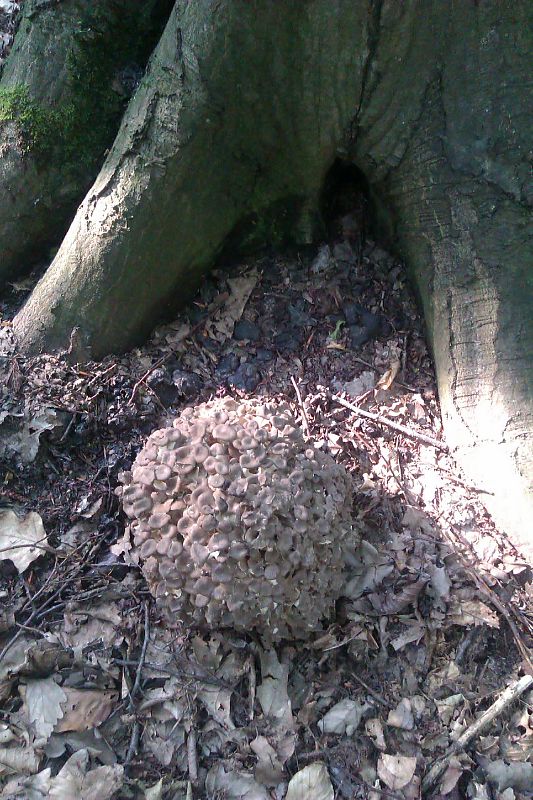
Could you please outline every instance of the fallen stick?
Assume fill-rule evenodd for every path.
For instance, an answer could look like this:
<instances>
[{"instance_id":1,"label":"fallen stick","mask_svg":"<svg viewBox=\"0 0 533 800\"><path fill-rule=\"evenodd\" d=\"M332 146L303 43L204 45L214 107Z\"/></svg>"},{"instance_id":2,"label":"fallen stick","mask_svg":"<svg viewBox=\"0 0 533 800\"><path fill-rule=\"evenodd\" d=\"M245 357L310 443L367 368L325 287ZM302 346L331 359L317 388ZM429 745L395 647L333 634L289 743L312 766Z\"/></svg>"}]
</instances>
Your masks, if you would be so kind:
<instances>
[{"instance_id":1,"label":"fallen stick","mask_svg":"<svg viewBox=\"0 0 533 800\"><path fill-rule=\"evenodd\" d=\"M294 377L291 374L290 379L295 391L301 413L302 419L302 424L304 431L305 436L308 438L310 437L309 423L307 413L304 406L301 393L299 388Z\"/></svg>"},{"instance_id":2,"label":"fallen stick","mask_svg":"<svg viewBox=\"0 0 533 800\"><path fill-rule=\"evenodd\" d=\"M464 750L469 743L480 734L483 729L503 712L511 703L525 692L533 683L533 676L527 674L506 688L495 702L472 723L442 757L436 761L426 774L422 782L422 790L424 794L429 791L445 771L451 757L460 751Z\"/></svg>"},{"instance_id":3,"label":"fallen stick","mask_svg":"<svg viewBox=\"0 0 533 800\"><path fill-rule=\"evenodd\" d=\"M395 422L392 421L378 414L372 413L359 408L351 403L336 395L332 395L333 401L342 406L350 410L354 413L364 418L393 429L407 436L444 451L448 452L448 446L443 442Z\"/></svg>"}]
</instances>

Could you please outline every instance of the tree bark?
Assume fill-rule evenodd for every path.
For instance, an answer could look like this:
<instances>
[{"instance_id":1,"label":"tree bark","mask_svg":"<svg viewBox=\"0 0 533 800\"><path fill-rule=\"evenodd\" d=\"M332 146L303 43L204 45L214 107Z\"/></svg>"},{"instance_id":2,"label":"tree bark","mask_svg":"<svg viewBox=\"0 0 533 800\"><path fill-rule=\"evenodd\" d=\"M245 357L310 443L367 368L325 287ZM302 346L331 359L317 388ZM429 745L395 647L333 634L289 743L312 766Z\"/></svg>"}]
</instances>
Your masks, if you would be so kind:
<instances>
[{"instance_id":1,"label":"tree bark","mask_svg":"<svg viewBox=\"0 0 533 800\"><path fill-rule=\"evenodd\" d=\"M358 49L353 40L364 32L366 7L350 12L347 26L337 25L342 11L350 6L346 1L303 4L213 2L204 0L192 3L177 3L137 94L131 101L115 143L97 180L82 205L55 260L16 323L24 347L58 347L65 341L65 333L78 325L92 354L97 357L142 341L158 318L185 303L228 235L242 218L255 218L265 237L280 236L289 228L302 239L310 240L322 183L359 96Z\"/></svg>"},{"instance_id":2,"label":"tree bark","mask_svg":"<svg viewBox=\"0 0 533 800\"><path fill-rule=\"evenodd\" d=\"M12 51L4 67L0 82L0 286L11 277L24 271L32 261L45 255L48 247L59 242L83 196L98 173L106 147L110 146L117 131L125 104L124 95L130 89L121 82L124 67L130 79L146 62L155 36L160 35L169 0L63 0L59 3L25 0L22 18Z\"/></svg>"},{"instance_id":3,"label":"tree bark","mask_svg":"<svg viewBox=\"0 0 533 800\"><path fill-rule=\"evenodd\" d=\"M405 6L384 3L372 69L375 80L369 83L361 107L353 155L367 176L389 233L399 244L421 298L436 365L442 413L447 439L470 478L489 493L483 499L495 519L522 550L532 553L533 485L533 231L531 223L532 186L529 175L528 148L531 127L528 116L533 101L528 60L532 48L533 10L529 3L475 3L441 5L442 16L419 17L416 26ZM406 112L417 107L417 115L406 120ZM412 103L416 85L420 102Z\"/></svg>"},{"instance_id":4,"label":"tree bark","mask_svg":"<svg viewBox=\"0 0 533 800\"><path fill-rule=\"evenodd\" d=\"M490 509L518 543L524 544L533 513L533 357L532 275L527 150L526 58L531 49L531 5L526 2L456 2L313 0L301 4L201 0L177 3L140 88L129 105L113 147L95 183L78 212L54 262L14 324L25 350L65 346L73 327L79 327L88 354L96 357L129 347L144 338L158 318L182 305L211 264L231 231L245 220L255 224L258 239L282 241L288 232L301 241L312 239L317 220L318 200L326 172L338 156L356 164L367 176L380 223L404 254L422 302L436 362L446 432L469 474L490 492Z\"/></svg>"}]
</instances>

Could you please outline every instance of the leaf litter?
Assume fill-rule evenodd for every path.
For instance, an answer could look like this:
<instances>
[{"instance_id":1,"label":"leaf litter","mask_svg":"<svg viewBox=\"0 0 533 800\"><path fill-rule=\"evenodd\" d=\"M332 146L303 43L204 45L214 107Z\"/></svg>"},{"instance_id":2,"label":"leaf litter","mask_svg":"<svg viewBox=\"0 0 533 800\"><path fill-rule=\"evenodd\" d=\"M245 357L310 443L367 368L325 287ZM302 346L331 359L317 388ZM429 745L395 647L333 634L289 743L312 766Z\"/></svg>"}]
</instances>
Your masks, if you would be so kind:
<instances>
[{"instance_id":1,"label":"leaf litter","mask_svg":"<svg viewBox=\"0 0 533 800\"><path fill-rule=\"evenodd\" d=\"M0 798L152 798L188 800L418 797L523 800L532 795L533 687L529 682L532 611L530 566L490 521L480 492L462 476L443 442L433 367L401 264L371 242L359 243L348 235L309 256L259 256L248 263L221 267L206 279L195 301L175 322L157 329L147 347L91 365L72 364L67 353L23 359L9 335L9 317L15 309L18 291L3 306L0 399L0 700ZM118 471L129 468L148 433L187 405L225 394L283 399L292 405L305 430L352 472L356 494L354 513L366 533L357 549L347 553L347 583L335 617L310 641L266 649L258 638L225 631L167 630L161 625L139 572L114 551L125 524L114 493Z\"/></svg>"}]
</instances>

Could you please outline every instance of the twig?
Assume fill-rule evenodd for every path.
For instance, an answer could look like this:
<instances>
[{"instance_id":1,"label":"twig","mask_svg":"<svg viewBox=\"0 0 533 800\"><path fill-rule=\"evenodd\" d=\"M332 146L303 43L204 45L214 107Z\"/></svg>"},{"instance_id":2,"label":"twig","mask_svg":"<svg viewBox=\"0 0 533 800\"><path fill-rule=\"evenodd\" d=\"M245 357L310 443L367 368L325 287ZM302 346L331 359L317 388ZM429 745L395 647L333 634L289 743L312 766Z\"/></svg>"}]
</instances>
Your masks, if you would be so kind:
<instances>
[{"instance_id":1,"label":"twig","mask_svg":"<svg viewBox=\"0 0 533 800\"><path fill-rule=\"evenodd\" d=\"M480 590L494 606L505 618L511 630L514 640L526 666L529 674L533 676L533 662L529 651L523 640L519 630L512 616L513 610L513 605L509 611L507 604L502 601L494 590L488 585L484 578L462 553L460 553L461 559L469 574ZM470 548L469 544L456 528L453 524L451 528L454 534L465 548ZM459 549L453 539L447 531L443 530L444 535L452 545L456 553Z\"/></svg>"},{"instance_id":2,"label":"twig","mask_svg":"<svg viewBox=\"0 0 533 800\"><path fill-rule=\"evenodd\" d=\"M191 672L180 670L174 670L151 662L145 661L144 666L149 669L178 678L187 678L202 684L212 685L234 691L236 688L225 682L215 678L201 676ZM125 666L137 666L138 662L132 660L118 659L112 659L113 664Z\"/></svg>"},{"instance_id":3,"label":"twig","mask_svg":"<svg viewBox=\"0 0 533 800\"><path fill-rule=\"evenodd\" d=\"M75 411L76 412L73 412L70 420L62 436L61 436L59 441L62 442L66 439L70 431L79 412Z\"/></svg>"},{"instance_id":4,"label":"twig","mask_svg":"<svg viewBox=\"0 0 533 800\"><path fill-rule=\"evenodd\" d=\"M68 575L64 577L59 588L39 606L35 607L23 624L27 627L35 620L39 620L46 616L51 611L51 607L56 598L63 592L65 588L81 577L81 567L100 545L102 540L107 534L103 533L96 538L96 542L89 548L89 552L83 558L81 562L74 565L74 575ZM0 663L11 648L21 636L23 632L24 628L19 628L13 636L6 644L0 652ZM59 571L56 562L50 574L41 588L32 598L34 604L38 597L42 594L49 584ZM82 543L68 554L63 563L69 559L85 546L86 543ZM23 611L31 604L28 599L19 611Z\"/></svg>"},{"instance_id":5,"label":"twig","mask_svg":"<svg viewBox=\"0 0 533 800\"><path fill-rule=\"evenodd\" d=\"M135 398L137 392L141 385L143 385L148 377L160 366L164 363L173 355L174 355L174 351L170 351L157 360L142 376L134 385L129 399L128 401L128 405L132 405Z\"/></svg>"},{"instance_id":6,"label":"twig","mask_svg":"<svg viewBox=\"0 0 533 800\"><path fill-rule=\"evenodd\" d=\"M126 756L124 760L124 766L128 766L133 758L138 748L140 735L140 727L139 722L135 720L130 741L130 742Z\"/></svg>"},{"instance_id":7,"label":"twig","mask_svg":"<svg viewBox=\"0 0 533 800\"><path fill-rule=\"evenodd\" d=\"M358 676L356 672L352 672L350 677L355 678L356 681L360 683L373 698L378 702L385 707L390 710L391 706L379 693L371 688L363 679Z\"/></svg>"},{"instance_id":8,"label":"twig","mask_svg":"<svg viewBox=\"0 0 533 800\"><path fill-rule=\"evenodd\" d=\"M197 752L197 746L196 733L194 729L191 729L188 734L187 741L187 749L188 773L190 782L194 785L197 783L198 779Z\"/></svg>"},{"instance_id":9,"label":"twig","mask_svg":"<svg viewBox=\"0 0 533 800\"><path fill-rule=\"evenodd\" d=\"M307 438L311 437L310 436L309 421L303 402L300 390L293 376L291 374L290 379L292 384L295 390L302 417L302 425L304 429L304 433Z\"/></svg>"},{"instance_id":10,"label":"twig","mask_svg":"<svg viewBox=\"0 0 533 800\"><path fill-rule=\"evenodd\" d=\"M331 395L333 401L342 406L350 410L354 413L364 418L396 430L404 435L444 451L448 452L448 446L443 442L383 417L382 415L377 414L363 410L336 395Z\"/></svg>"},{"instance_id":11,"label":"twig","mask_svg":"<svg viewBox=\"0 0 533 800\"><path fill-rule=\"evenodd\" d=\"M252 657L250 657L247 664L248 668L248 672L249 692L249 721L252 722L254 718L254 714L256 693L256 683L257 679L255 667L254 662Z\"/></svg>"},{"instance_id":12,"label":"twig","mask_svg":"<svg viewBox=\"0 0 533 800\"><path fill-rule=\"evenodd\" d=\"M148 602L143 604L144 610L144 630L143 643L139 660L137 667L135 680L132 688L129 694L129 699L128 706L130 710L135 711L135 699L140 687L142 676L142 672L145 661L147 648L149 643L150 631L149 609ZM136 753L138 748L140 735L140 722L135 718L128 749L123 766L128 766Z\"/></svg>"},{"instance_id":13,"label":"twig","mask_svg":"<svg viewBox=\"0 0 533 800\"><path fill-rule=\"evenodd\" d=\"M85 388L87 389L95 383L99 382L106 377L117 368L117 364L113 362L113 364L101 373L98 373L87 383Z\"/></svg>"},{"instance_id":14,"label":"twig","mask_svg":"<svg viewBox=\"0 0 533 800\"><path fill-rule=\"evenodd\" d=\"M442 757L435 762L426 774L422 782L422 788L423 794L427 793L434 785L446 769L450 758L458 752L464 750L471 741L478 736L485 727L496 719L511 703L525 692L533 683L533 676L526 675L506 688L495 702L472 723Z\"/></svg>"},{"instance_id":15,"label":"twig","mask_svg":"<svg viewBox=\"0 0 533 800\"><path fill-rule=\"evenodd\" d=\"M130 397L128 401L128 405L132 405L137 392L140 387L153 372L173 356L175 356L175 351L171 349L171 350L155 362L143 375L135 384L132 390ZM184 341L195 335L209 320L212 315L221 307L217 304L207 316L196 323L180 341Z\"/></svg>"},{"instance_id":16,"label":"twig","mask_svg":"<svg viewBox=\"0 0 533 800\"><path fill-rule=\"evenodd\" d=\"M148 603L143 603L144 611L144 632L143 643L139 660L137 667L135 680L129 696L129 704L132 710L134 706L134 699L139 690L142 677L142 671L144 666L148 644L149 643L150 631L149 608Z\"/></svg>"}]
</instances>

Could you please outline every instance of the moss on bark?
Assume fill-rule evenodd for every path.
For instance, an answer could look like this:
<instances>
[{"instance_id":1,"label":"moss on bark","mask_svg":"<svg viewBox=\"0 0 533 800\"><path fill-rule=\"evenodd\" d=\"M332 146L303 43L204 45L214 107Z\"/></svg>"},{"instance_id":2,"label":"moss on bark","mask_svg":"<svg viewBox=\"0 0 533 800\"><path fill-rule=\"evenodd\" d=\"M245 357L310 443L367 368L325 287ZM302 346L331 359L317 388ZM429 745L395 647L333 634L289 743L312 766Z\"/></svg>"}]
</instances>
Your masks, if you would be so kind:
<instances>
[{"instance_id":1,"label":"moss on bark","mask_svg":"<svg viewBox=\"0 0 533 800\"><path fill-rule=\"evenodd\" d=\"M10 276L25 268L63 233L70 217L96 174L107 149L111 144L130 95L135 88L172 5L171 0L95 0L71 0L43 9L32 0L28 0L14 46L0 82L0 147L4 156L0 168L0 194L10 199L0 209L0 284Z\"/></svg>"}]
</instances>

